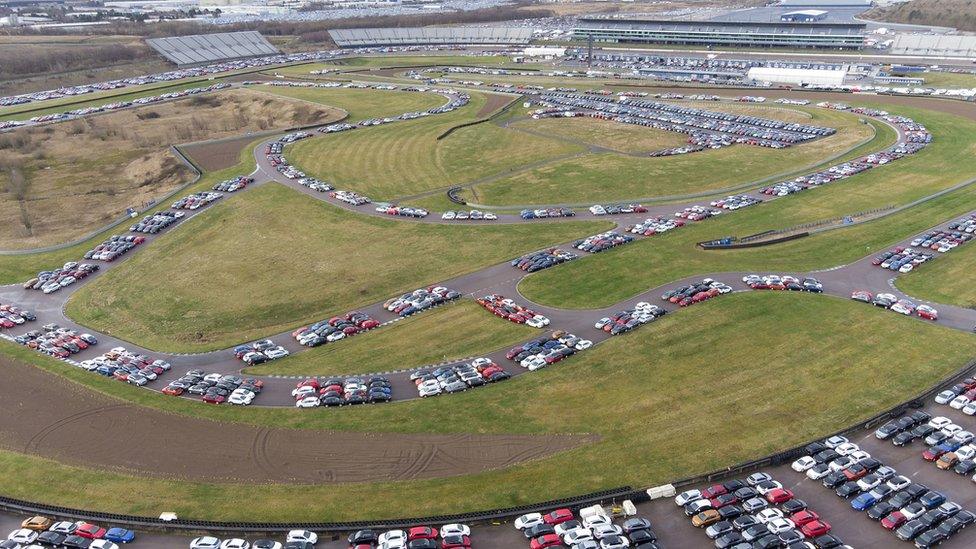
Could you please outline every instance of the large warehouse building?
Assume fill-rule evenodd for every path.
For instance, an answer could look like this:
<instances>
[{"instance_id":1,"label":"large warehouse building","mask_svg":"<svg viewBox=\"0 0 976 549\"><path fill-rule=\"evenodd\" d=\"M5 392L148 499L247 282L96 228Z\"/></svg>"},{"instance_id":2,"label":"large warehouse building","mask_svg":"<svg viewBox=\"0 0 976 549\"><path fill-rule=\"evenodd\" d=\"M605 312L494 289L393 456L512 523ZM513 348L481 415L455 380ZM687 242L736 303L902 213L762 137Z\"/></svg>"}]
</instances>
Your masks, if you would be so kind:
<instances>
[{"instance_id":1,"label":"large warehouse building","mask_svg":"<svg viewBox=\"0 0 976 549\"><path fill-rule=\"evenodd\" d=\"M753 67L748 70L747 78L754 81L785 84L806 85L819 85L838 86L843 85L848 72L843 69L812 69L769 67Z\"/></svg>"},{"instance_id":2,"label":"large warehouse building","mask_svg":"<svg viewBox=\"0 0 976 549\"><path fill-rule=\"evenodd\" d=\"M488 27L432 27L398 28L329 29L329 34L338 47L397 46L408 45L527 45L532 37L532 28Z\"/></svg>"},{"instance_id":3,"label":"large warehouse building","mask_svg":"<svg viewBox=\"0 0 976 549\"><path fill-rule=\"evenodd\" d=\"M575 39L584 40L591 38L597 42L632 42L666 44L716 46L781 47L836 49L858 49L863 46L866 27L865 23L773 22L698 21L656 20L634 18L582 17L573 32Z\"/></svg>"}]
</instances>

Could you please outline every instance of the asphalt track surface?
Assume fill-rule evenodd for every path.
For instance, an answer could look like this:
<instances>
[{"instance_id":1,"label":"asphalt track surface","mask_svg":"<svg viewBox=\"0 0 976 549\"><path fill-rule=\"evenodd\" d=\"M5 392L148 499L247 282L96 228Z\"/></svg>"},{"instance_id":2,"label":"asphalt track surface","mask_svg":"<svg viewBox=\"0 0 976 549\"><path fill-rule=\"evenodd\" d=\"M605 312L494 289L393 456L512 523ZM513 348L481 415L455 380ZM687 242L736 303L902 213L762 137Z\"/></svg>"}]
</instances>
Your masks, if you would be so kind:
<instances>
[{"instance_id":1,"label":"asphalt track surface","mask_svg":"<svg viewBox=\"0 0 976 549\"><path fill-rule=\"evenodd\" d=\"M659 297L666 290L706 276L727 283L737 291L748 291L740 279L745 273L706 273L653 288L618 304L600 310L570 311L533 304L518 294L517 284L525 273L503 263L470 274L437 283L460 291L467 296L474 297L490 293L501 293L531 306L552 320L551 328L563 329L598 343L609 336L593 328L594 321L608 314L631 306L640 300L661 304ZM154 352L105 334L99 334L72 322L62 313L65 302L80 283L50 295L24 290L18 285L0 287L0 302L11 302L35 311L39 320L13 333L19 333L50 322L96 334L100 344L72 358L80 361L119 346L173 363L173 369L151 386L158 389L190 368L202 368L208 372L235 373L240 371L242 363L234 359L230 350L190 355L172 355ZM47 412L31 431L17 434L19 450L67 460L64 450L52 443L60 429L85 427L92 449L117 426L118 415L127 405L86 402L85 389L78 389L79 403ZM841 536L858 547L890 547L894 544L885 532L847 508L845 503L822 487L785 468L770 471L786 485L797 484L798 495L827 517ZM899 449L868 437L864 442L866 449L909 476L917 477L933 488L944 488L955 500L970 508L976 500L970 487L952 473L939 471L919 458L919 448ZM885 291L906 298L890 284L896 273L870 265L871 256L852 263L824 271L808 273L775 273L816 276L824 283L826 294L847 299L853 290ZM641 512L652 518L666 546L694 547L711 545L701 532L695 531L670 503L655 502L642 506ZM372 206L354 207L308 189L282 176L267 162L262 145L255 149L256 170L251 174L261 183L276 181L313 197L362 214L389 217L374 210ZM267 377L265 390L255 402L262 406L293 406L291 391L295 380ZM968 331L976 324L976 311L945 305L934 304L940 311L940 325ZM397 461L378 474L401 478L417 478L442 474L447 470L440 465L428 467L408 467ZM624 216L604 217L624 226L657 215L666 217L688 205L701 204L697 202L650 207L647 213ZM285 434L248 428L244 440L261 447L261 438L284 437L278 444L288 446L296 439L312 438L297 430ZM517 547L511 528L491 527L485 530L483 547ZM386 374L393 384L395 399L416 398L415 388L409 380L409 371ZM544 441L524 441L538 457L582 442L555 438ZM957 110L955 102L878 96L876 101L898 103L910 99L913 105L938 110ZM236 472L231 472L230 477L260 479L262 455L258 452L245 452L253 463ZM148 461L152 456L121 456L127 460L122 469L158 472L158 463ZM196 430L213 431L187 416L167 416L176 429L186 429L181 436ZM327 468L308 469L301 475L295 473L300 467L286 468L295 480L331 479ZM23 371L17 376L29 385L56 386L56 381L43 381L44 373ZM483 449L485 442L476 438L449 441L463 448L460 455L470 456L469 451ZM382 322L394 320L395 316L376 303L361 309ZM504 349L485 354L516 376L524 372L504 359ZM304 350L285 333L269 337L293 352ZM949 543L954 547L976 546L971 531ZM440 223L467 223L463 221L444 221L434 214L428 219L394 218L405 222ZM850 101L850 95L826 93L823 100ZM102 264L102 270L89 278L94 278L126 260L127 256L113 263ZM169 537L159 537L160 547L183 545ZM369 480L344 470L339 480ZM501 216L497 223L525 222L517 216ZM957 413L960 425L969 426L976 420ZM156 237L179 228L182 222L158 235L147 235L147 247ZM207 207L187 213L187 218L204 213ZM597 217L586 212L568 220ZM18 396L8 392L0 401L4 403ZM474 460L465 467L479 468L484 462ZM265 470L265 478L280 476L283 472L271 473ZM568 219L528 221L534 223L564 221ZM952 416L956 411L947 409L939 413ZM37 391L37 387L24 386L22 391ZM103 466L113 466L103 460L94 460ZM409 456L406 461L416 463L417 457ZM188 471L164 471L184 475ZM973 111L966 111L967 117L974 117ZM812 94L796 95L810 99ZM940 228L952 220L934 226Z\"/></svg>"}]
</instances>

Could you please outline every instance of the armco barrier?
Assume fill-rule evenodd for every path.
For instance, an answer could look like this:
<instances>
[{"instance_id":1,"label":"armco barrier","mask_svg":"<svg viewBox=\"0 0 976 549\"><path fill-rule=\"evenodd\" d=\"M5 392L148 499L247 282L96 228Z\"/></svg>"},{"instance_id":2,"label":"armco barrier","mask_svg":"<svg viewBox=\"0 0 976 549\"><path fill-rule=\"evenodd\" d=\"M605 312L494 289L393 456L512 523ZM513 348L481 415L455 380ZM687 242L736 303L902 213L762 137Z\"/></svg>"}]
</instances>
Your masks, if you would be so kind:
<instances>
[{"instance_id":1,"label":"armco barrier","mask_svg":"<svg viewBox=\"0 0 976 549\"><path fill-rule=\"evenodd\" d=\"M447 195L450 200L455 203L461 205L466 205L466 201L457 194L463 189L459 186L454 186L447 190Z\"/></svg>"},{"instance_id":2,"label":"armco barrier","mask_svg":"<svg viewBox=\"0 0 976 549\"><path fill-rule=\"evenodd\" d=\"M714 241L708 242L701 242L697 244L704 249L733 249L752 248L781 243L809 236L810 232L802 232L778 238L759 241L743 242L742 240L723 243Z\"/></svg>"},{"instance_id":3,"label":"armco barrier","mask_svg":"<svg viewBox=\"0 0 976 549\"><path fill-rule=\"evenodd\" d=\"M59 519L82 520L105 523L142 530L152 530L176 532L241 533L279 533L294 529L305 529L320 532L348 532L366 528L385 529L403 528L418 525L460 522L471 524L508 519L525 513L546 511L560 507L568 507L577 510L585 505L601 504L629 499L635 503L641 503L649 499L644 491L635 491L629 486L575 497L489 511L425 517L382 520L323 523L309 522L279 523L241 522L223 522L179 519L168 521L157 518L89 511L30 502L6 497L0 497L0 510L19 515L30 516L39 514Z\"/></svg>"}]
</instances>

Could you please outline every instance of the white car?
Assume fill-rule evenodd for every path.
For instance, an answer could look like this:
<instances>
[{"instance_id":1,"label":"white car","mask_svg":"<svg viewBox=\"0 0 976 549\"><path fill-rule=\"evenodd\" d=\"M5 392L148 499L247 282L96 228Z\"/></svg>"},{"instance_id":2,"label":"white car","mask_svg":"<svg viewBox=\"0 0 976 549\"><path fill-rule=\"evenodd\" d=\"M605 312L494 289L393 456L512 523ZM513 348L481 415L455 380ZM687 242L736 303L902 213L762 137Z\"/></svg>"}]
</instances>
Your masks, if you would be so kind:
<instances>
[{"instance_id":1,"label":"white car","mask_svg":"<svg viewBox=\"0 0 976 549\"><path fill-rule=\"evenodd\" d=\"M774 490L783 488L782 484L777 481L770 481L762 485L757 485L756 489L759 494L763 496Z\"/></svg>"},{"instance_id":2,"label":"white car","mask_svg":"<svg viewBox=\"0 0 976 549\"><path fill-rule=\"evenodd\" d=\"M976 403L971 402L962 408L962 413L972 416L972 415L976 415Z\"/></svg>"},{"instance_id":3,"label":"white car","mask_svg":"<svg viewBox=\"0 0 976 549\"><path fill-rule=\"evenodd\" d=\"M565 533L562 537L563 543L568 546L572 546L578 543L588 540L594 540L594 534L587 528L579 527Z\"/></svg>"},{"instance_id":4,"label":"white car","mask_svg":"<svg viewBox=\"0 0 976 549\"><path fill-rule=\"evenodd\" d=\"M853 453L860 450L859 446L857 444L849 442L841 444L834 448L834 451L843 456L848 456Z\"/></svg>"},{"instance_id":5,"label":"white car","mask_svg":"<svg viewBox=\"0 0 976 549\"><path fill-rule=\"evenodd\" d=\"M775 520L784 518L783 512L778 509L774 508L769 508L759 511L755 516L757 521L763 524L768 524Z\"/></svg>"},{"instance_id":6,"label":"white car","mask_svg":"<svg viewBox=\"0 0 976 549\"><path fill-rule=\"evenodd\" d=\"M317 534L307 530L290 530L286 537L286 542L298 541L300 542L304 541L312 544L316 544L318 540Z\"/></svg>"},{"instance_id":7,"label":"white car","mask_svg":"<svg viewBox=\"0 0 976 549\"><path fill-rule=\"evenodd\" d=\"M949 406L954 409L960 410L971 402L969 398L963 395L959 395L953 399L949 402Z\"/></svg>"},{"instance_id":8,"label":"white car","mask_svg":"<svg viewBox=\"0 0 976 549\"><path fill-rule=\"evenodd\" d=\"M611 519L605 515L601 514L594 514L584 517L582 521L583 526L592 530L599 525L611 525Z\"/></svg>"},{"instance_id":9,"label":"white car","mask_svg":"<svg viewBox=\"0 0 976 549\"><path fill-rule=\"evenodd\" d=\"M611 318L604 317L599 320L594 324L594 328L602 330L604 326L605 326L611 322Z\"/></svg>"},{"instance_id":10,"label":"white car","mask_svg":"<svg viewBox=\"0 0 976 549\"><path fill-rule=\"evenodd\" d=\"M378 539L380 546L384 546L390 549L397 547L401 548L406 546L408 542L408 537L406 532L402 530L390 530L380 535Z\"/></svg>"},{"instance_id":11,"label":"white car","mask_svg":"<svg viewBox=\"0 0 976 549\"><path fill-rule=\"evenodd\" d=\"M239 538L232 538L223 541L220 546L220 549L250 549L250 543L243 539Z\"/></svg>"},{"instance_id":12,"label":"white car","mask_svg":"<svg viewBox=\"0 0 976 549\"><path fill-rule=\"evenodd\" d=\"M578 341L575 346L576 351L581 351L589 349L593 344L592 340L587 340L583 339Z\"/></svg>"},{"instance_id":13,"label":"white car","mask_svg":"<svg viewBox=\"0 0 976 549\"><path fill-rule=\"evenodd\" d=\"M677 495L674 500L675 504L680 507L684 507L688 503L701 499L701 494L700 490L695 489L683 492Z\"/></svg>"},{"instance_id":14,"label":"white car","mask_svg":"<svg viewBox=\"0 0 976 549\"><path fill-rule=\"evenodd\" d=\"M469 526L463 524L454 523L450 524L444 525L439 529L442 538L448 536L455 535L470 536L471 531Z\"/></svg>"},{"instance_id":15,"label":"white car","mask_svg":"<svg viewBox=\"0 0 976 549\"><path fill-rule=\"evenodd\" d=\"M799 458L792 463L791 467L794 471L802 473L806 471L815 465L816 465L816 461L812 457L808 456L804 456Z\"/></svg>"},{"instance_id":16,"label":"white car","mask_svg":"<svg viewBox=\"0 0 976 549\"><path fill-rule=\"evenodd\" d=\"M847 438L839 435L835 435L826 439L824 442L825 446L830 449L834 449L842 444L849 442Z\"/></svg>"},{"instance_id":17,"label":"white car","mask_svg":"<svg viewBox=\"0 0 976 549\"><path fill-rule=\"evenodd\" d=\"M963 430L961 426L954 424L949 424L940 430L948 436L953 436Z\"/></svg>"},{"instance_id":18,"label":"white car","mask_svg":"<svg viewBox=\"0 0 976 549\"><path fill-rule=\"evenodd\" d=\"M422 383L418 386L418 390L419 396L424 397L439 395L442 391L440 384L437 380L427 380Z\"/></svg>"},{"instance_id":19,"label":"white car","mask_svg":"<svg viewBox=\"0 0 976 549\"><path fill-rule=\"evenodd\" d=\"M93 540L89 546L89 549L119 549L118 545L108 540L102 539Z\"/></svg>"},{"instance_id":20,"label":"white car","mask_svg":"<svg viewBox=\"0 0 976 549\"><path fill-rule=\"evenodd\" d=\"M964 445L955 451L956 456L961 460L971 460L976 458L976 449L971 445Z\"/></svg>"},{"instance_id":21,"label":"white car","mask_svg":"<svg viewBox=\"0 0 976 549\"><path fill-rule=\"evenodd\" d=\"M915 307L913 303L909 301L905 300L899 300L891 306L890 310L904 315L910 315L914 313Z\"/></svg>"},{"instance_id":22,"label":"white car","mask_svg":"<svg viewBox=\"0 0 976 549\"><path fill-rule=\"evenodd\" d=\"M911 511L908 507L904 507L898 511L907 518L905 519L909 520L909 521L919 516L925 511L924 507L920 507L918 511Z\"/></svg>"},{"instance_id":23,"label":"white car","mask_svg":"<svg viewBox=\"0 0 976 549\"><path fill-rule=\"evenodd\" d=\"M204 536L193 539L190 544L190 549L220 549L221 540L211 536Z\"/></svg>"},{"instance_id":24,"label":"white car","mask_svg":"<svg viewBox=\"0 0 976 549\"><path fill-rule=\"evenodd\" d=\"M623 529L619 526L611 524L604 524L595 524L591 529L593 536L600 540L614 536L618 536L623 534Z\"/></svg>"},{"instance_id":25,"label":"white car","mask_svg":"<svg viewBox=\"0 0 976 549\"><path fill-rule=\"evenodd\" d=\"M307 396L295 402L297 403L294 405L298 408L311 408L318 407L320 403L318 396Z\"/></svg>"},{"instance_id":26,"label":"white car","mask_svg":"<svg viewBox=\"0 0 976 549\"><path fill-rule=\"evenodd\" d=\"M13 531L8 535L7 539L22 545L27 545L32 543L37 539L38 535L36 531L22 528Z\"/></svg>"},{"instance_id":27,"label":"white car","mask_svg":"<svg viewBox=\"0 0 976 549\"><path fill-rule=\"evenodd\" d=\"M907 487L911 484L911 480L904 476L901 475L890 478L885 484L893 491L899 491Z\"/></svg>"},{"instance_id":28,"label":"white car","mask_svg":"<svg viewBox=\"0 0 976 549\"><path fill-rule=\"evenodd\" d=\"M814 480L819 480L825 477L832 472L828 466L822 467L818 466L814 466L807 470L805 474L809 479Z\"/></svg>"},{"instance_id":29,"label":"white car","mask_svg":"<svg viewBox=\"0 0 976 549\"><path fill-rule=\"evenodd\" d=\"M934 401L938 404L947 404L957 396L957 394L950 390L945 390L937 394Z\"/></svg>"},{"instance_id":30,"label":"white car","mask_svg":"<svg viewBox=\"0 0 976 549\"><path fill-rule=\"evenodd\" d=\"M534 328L542 328L546 326L549 320L539 314L534 317L526 320L525 323L527 325Z\"/></svg>"},{"instance_id":31,"label":"white car","mask_svg":"<svg viewBox=\"0 0 976 549\"><path fill-rule=\"evenodd\" d=\"M78 523L74 522L66 521L60 521L53 524L48 530L51 531L68 535L72 534L78 527Z\"/></svg>"},{"instance_id":32,"label":"white car","mask_svg":"<svg viewBox=\"0 0 976 549\"><path fill-rule=\"evenodd\" d=\"M270 360L274 360L282 358L288 356L289 352L283 346L279 346L265 351L264 353Z\"/></svg>"},{"instance_id":33,"label":"white car","mask_svg":"<svg viewBox=\"0 0 976 549\"><path fill-rule=\"evenodd\" d=\"M777 535L786 531L795 529L795 525L792 520L784 518L776 518L766 522L766 527L772 534Z\"/></svg>"},{"instance_id":34,"label":"white car","mask_svg":"<svg viewBox=\"0 0 976 549\"><path fill-rule=\"evenodd\" d=\"M950 419L943 416L938 416L930 419L928 424L935 429L939 430L953 423Z\"/></svg>"},{"instance_id":35,"label":"white car","mask_svg":"<svg viewBox=\"0 0 976 549\"><path fill-rule=\"evenodd\" d=\"M256 395L252 392L245 389L240 389L240 388L233 391L227 400L230 404L246 406L252 403Z\"/></svg>"},{"instance_id":36,"label":"white car","mask_svg":"<svg viewBox=\"0 0 976 549\"><path fill-rule=\"evenodd\" d=\"M543 523L543 518L541 513L530 513L519 516L514 522L515 529L524 530Z\"/></svg>"}]
</instances>

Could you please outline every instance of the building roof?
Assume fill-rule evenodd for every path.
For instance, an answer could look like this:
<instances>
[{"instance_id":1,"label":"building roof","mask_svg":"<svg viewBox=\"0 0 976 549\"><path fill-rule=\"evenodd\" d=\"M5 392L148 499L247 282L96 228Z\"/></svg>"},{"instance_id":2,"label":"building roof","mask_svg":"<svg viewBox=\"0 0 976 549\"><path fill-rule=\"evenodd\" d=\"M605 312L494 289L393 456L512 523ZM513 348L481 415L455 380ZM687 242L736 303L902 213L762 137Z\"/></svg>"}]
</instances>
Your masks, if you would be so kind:
<instances>
[{"instance_id":1,"label":"building roof","mask_svg":"<svg viewBox=\"0 0 976 549\"><path fill-rule=\"evenodd\" d=\"M872 6L872 0L781 0L778 5L781 7L809 7L813 8L828 7L862 7L866 8Z\"/></svg>"},{"instance_id":2,"label":"building roof","mask_svg":"<svg viewBox=\"0 0 976 549\"><path fill-rule=\"evenodd\" d=\"M894 37L890 53L906 55L929 55L951 57L976 57L976 36L950 35L923 35L899 34Z\"/></svg>"},{"instance_id":3,"label":"building roof","mask_svg":"<svg viewBox=\"0 0 976 549\"><path fill-rule=\"evenodd\" d=\"M492 27L429 27L401 28L392 28L330 29L329 33L336 45L343 47L399 45L448 44L514 45L527 45L532 37L532 28Z\"/></svg>"},{"instance_id":4,"label":"building roof","mask_svg":"<svg viewBox=\"0 0 976 549\"><path fill-rule=\"evenodd\" d=\"M803 10L791 11L783 13L782 16L789 16L804 15L814 17L818 17L826 15L829 12L822 10L817 10L809 9L807 10Z\"/></svg>"},{"instance_id":5,"label":"building roof","mask_svg":"<svg viewBox=\"0 0 976 549\"><path fill-rule=\"evenodd\" d=\"M660 20L636 18L615 18L581 17L576 28L610 30L619 29L697 32L717 32L782 34L861 35L866 29L866 23L826 22L747 22L725 21L692 21Z\"/></svg>"},{"instance_id":6,"label":"building roof","mask_svg":"<svg viewBox=\"0 0 976 549\"><path fill-rule=\"evenodd\" d=\"M265 55L273 55L281 53L259 33L255 31L234 32L149 39L145 40L147 44L170 61L178 65L190 65Z\"/></svg>"}]
</instances>

